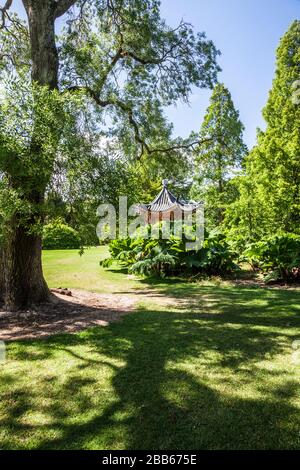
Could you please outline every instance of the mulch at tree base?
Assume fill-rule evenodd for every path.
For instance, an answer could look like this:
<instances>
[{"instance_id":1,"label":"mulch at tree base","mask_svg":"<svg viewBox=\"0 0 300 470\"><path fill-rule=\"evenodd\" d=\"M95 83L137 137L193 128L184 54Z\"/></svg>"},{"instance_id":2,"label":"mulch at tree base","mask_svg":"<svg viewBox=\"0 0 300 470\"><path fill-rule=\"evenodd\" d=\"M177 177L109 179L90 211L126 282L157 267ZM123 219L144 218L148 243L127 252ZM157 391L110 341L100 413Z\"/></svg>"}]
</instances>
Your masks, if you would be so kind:
<instances>
[{"instance_id":1,"label":"mulch at tree base","mask_svg":"<svg viewBox=\"0 0 300 470\"><path fill-rule=\"evenodd\" d=\"M8 312L0 308L0 340L4 341L8 341L33 338L35 339L65 332L72 333L85 329L92 326L106 326L111 322L119 320L121 317L133 311L135 306L136 300L133 296L125 295L119 296L116 294L99 294L77 290L75 289L68 293L60 291L60 289L54 289L49 303L24 311Z\"/></svg>"}]
</instances>

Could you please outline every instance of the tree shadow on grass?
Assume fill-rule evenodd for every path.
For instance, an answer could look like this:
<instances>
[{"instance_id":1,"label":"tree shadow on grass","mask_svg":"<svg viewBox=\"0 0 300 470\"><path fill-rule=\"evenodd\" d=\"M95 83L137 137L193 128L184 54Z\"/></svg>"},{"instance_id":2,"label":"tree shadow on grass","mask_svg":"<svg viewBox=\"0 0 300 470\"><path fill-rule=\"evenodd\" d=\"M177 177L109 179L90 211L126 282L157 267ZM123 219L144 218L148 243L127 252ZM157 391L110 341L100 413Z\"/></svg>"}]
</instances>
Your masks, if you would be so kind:
<instances>
[{"instance_id":1,"label":"tree shadow on grass","mask_svg":"<svg viewBox=\"0 0 300 470\"><path fill-rule=\"evenodd\" d=\"M260 449L299 448L299 412L295 400L299 394L299 384L292 366L280 359L289 353L290 343L299 330L299 306L300 293L262 290L217 288L209 286L193 293L188 304L177 304L179 308L165 311L141 310L104 329L93 328L81 334L56 336L45 340L11 345L11 358L24 360L27 350L30 367L34 368L37 360L48 361L52 368L40 376L34 387L18 386L5 398L9 404L2 428L7 430L2 441L3 448L21 448L27 446L32 448L157 449ZM45 421L33 424L23 417L29 412L41 412ZM67 365L62 375L53 367L63 360ZM178 285L176 295L180 298L187 295ZM7 372L6 377L11 386L11 377ZM15 373L14 382L19 379ZM27 442L26 435L32 436Z\"/></svg>"}]
</instances>

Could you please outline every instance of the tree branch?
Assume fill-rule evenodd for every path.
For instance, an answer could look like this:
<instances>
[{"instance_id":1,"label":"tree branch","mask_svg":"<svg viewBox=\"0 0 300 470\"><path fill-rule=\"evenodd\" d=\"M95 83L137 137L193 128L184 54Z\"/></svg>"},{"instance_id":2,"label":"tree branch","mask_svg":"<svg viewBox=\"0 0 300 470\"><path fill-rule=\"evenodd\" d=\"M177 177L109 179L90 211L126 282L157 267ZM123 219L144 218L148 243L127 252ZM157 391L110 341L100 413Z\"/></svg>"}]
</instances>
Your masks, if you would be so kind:
<instances>
[{"instance_id":1,"label":"tree branch","mask_svg":"<svg viewBox=\"0 0 300 470\"><path fill-rule=\"evenodd\" d=\"M99 85L99 89L100 91L103 87L106 81L108 76L115 66L119 60L122 56L122 48L119 48L115 55L111 58L111 61L106 70L104 74L104 75L100 81Z\"/></svg>"},{"instance_id":2,"label":"tree branch","mask_svg":"<svg viewBox=\"0 0 300 470\"><path fill-rule=\"evenodd\" d=\"M136 142L140 144L141 148L140 158L141 158L145 149L148 153L152 152L145 140L141 137L139 127L133 116L133 111L131 107L127 104L118 99L102 100L99 98L98 94L93 91L90 87L86 86L74 86L67 89L67 91L84 91L94 100L96 104L102 107L114 106L122 110L126 115L127 113L128 120L130 124L134 131L135 137Z\"/></svg>"},{"instance_id":3,"label":"tree branch","mask_svg":"<svg viewBox=\"0 0 300 470\"><path fill-rule=\"evenodd\" d=\"M70 8L72 6L76 3L76 0L59 0L55 8L54 14L55 18L57 18L61 16L67 12Z\"/></svg>"},{"instance_id":4,"label":"tree branch","mask_svg":"<svg viewBox=\"0 0 300 470\"><path fill-rule=\"evenodd\" d=\"M1 20L0 29L3 29L5 26L5 19L7 12L11 6L13 1L14 0L6 0L6 1L3 7L0 7L1 16Z\"/></svg>"},{"instance_id":5,"label":"tree branch","mask_svg":"<svg viewBox=\"0 0 300 470\"><path fill-rule=\"evenodd\" d=\"M163 54L160 58L156 58L146 57L144 58L131 51L128 51L122 50L122 57L130 57L143 65L153 64L154 65L159 65L163 63L178 45L179 44L173 44L167 51L163 53Z\"/></svg>"},{"instance_id":6,"label":"tree branch","mask_svg":"<svg viewBox=\"0 0 300 470\"><path fill-rule=\"evenodd\" d=\"M140 133L139 125L134 118L133 113L133 109L127 104L118 99L114 99L102 100L96 92L87 86L74 86L69 88L65 91L84 91L94 100L97 105L101 107L114 106L122 110L127 115L129 123L134 131L135 138L136 142L140 145L141 149L139 159L143 156L145 152L150 155L156 153L167 153L171 152L175 150L189 149L189 148L201 145L210 142L214 139L211 137L200 140L194 140L193 142L189 142L180 144L176 144L168 147L162 148L150 148L147 142L143 138Z\"/></svg>"},{"instance_id":7,"label":"tree branch","mask_svg":"<svg viewBox=\"0 0 300 470\"><path fill-rule=\"evenodd\" d=\"M195 147L211 141L213 139L211 138L206 138L208 139L198 140L191 142L179 144L164 148L157 148L151 149L149 153L157 153L155 152L162 153L167 153L176 150L180 150L184 149L186 150L192 147Z\"/></svg>"}]
</instances>

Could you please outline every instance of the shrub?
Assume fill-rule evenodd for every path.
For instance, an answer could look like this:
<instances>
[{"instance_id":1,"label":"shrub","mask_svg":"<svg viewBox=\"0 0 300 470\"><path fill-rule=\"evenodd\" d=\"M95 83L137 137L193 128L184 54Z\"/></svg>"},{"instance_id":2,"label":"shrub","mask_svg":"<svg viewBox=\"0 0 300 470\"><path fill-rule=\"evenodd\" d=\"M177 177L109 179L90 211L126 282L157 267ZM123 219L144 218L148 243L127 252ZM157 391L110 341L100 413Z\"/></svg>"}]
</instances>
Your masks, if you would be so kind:
<instances>
[{"instance_id":1,"label":"shrub","mask_svg":"<svg viewBox=\"0 0 300 470\"><path fill-rule=\"evenodd\" d=\"M212 234L205 239L202 249L186 251L185 246L185 240L180 239L172 236L168 240L158 239L149 239L141 237L136 238L118 239L111 242L109 248L111 256L100 263L106 268L116 260L125 266L130 272L148 276L153 275L165 276L168 275L200 273L212 275L213 274L223 274L238 268L234 261L236 254L232 252L223 237L219 234Z\"/></svg>"},{"instance_id":2,"label":"shrub","mask_svg":"<svg viewBox=\"0 0 300 470\"><path fill-rule=\"evenodd\" d=\"M261 271L265 276L265 281L267 282L279 280L295 280L300 279L300 235L285 233L269 237L259 242L249 245L246 250L245 255L253 267Z\"/></svg>"},{"instance_id":3,"label":"shrub","mask_svg":"<svg viewBox=\"0 0 300 470\"><path fill-rule=\"evenodd\" d=\"M234 270L239 269L235 261L238 257L237 253L233 251L229 245L226 241L224 236L219 233L210 233L204 241L201 249L197 252L193 252L193 258L200 261L199 267L206 273L211 274L223 274L231 272Z\"/></svg>"},{"instance_id":4,"label":"shrub","mask_svg":"<svg viewBox=\"0 0 300 470\"><path fill-rule=\"evenodd\" d=\"M43 231L43 249L79 249L81 246L81 241L79 236L76 230L69 226L61 222L56 222L45 225Z\"/></svg>"}]
</instances>

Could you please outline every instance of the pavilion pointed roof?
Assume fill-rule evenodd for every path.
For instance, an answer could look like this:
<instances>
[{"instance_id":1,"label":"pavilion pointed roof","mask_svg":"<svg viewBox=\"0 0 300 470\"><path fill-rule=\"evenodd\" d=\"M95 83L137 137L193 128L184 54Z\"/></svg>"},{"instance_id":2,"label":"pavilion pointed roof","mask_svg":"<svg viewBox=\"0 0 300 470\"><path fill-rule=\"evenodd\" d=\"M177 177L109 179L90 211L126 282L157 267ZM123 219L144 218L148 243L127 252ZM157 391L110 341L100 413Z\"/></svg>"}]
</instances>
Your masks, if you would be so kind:
<instances>
[{"instance_id":1,"label":"pavilion pointed roof","mask_svg":"<svg viewBox=\"0 0 300 470\"><path fill-rule=\"evenodd\" d=\"M155 212L165 212L174 211L178 210L182 212L193 212L203 203L201 202L187 201L180 199L172 194L169 190L167 186L167 180L162 180L163 186L160 192L153 201L148 204L140 204L137 206L140 211Z\"/></svg>"}]
</instances>

